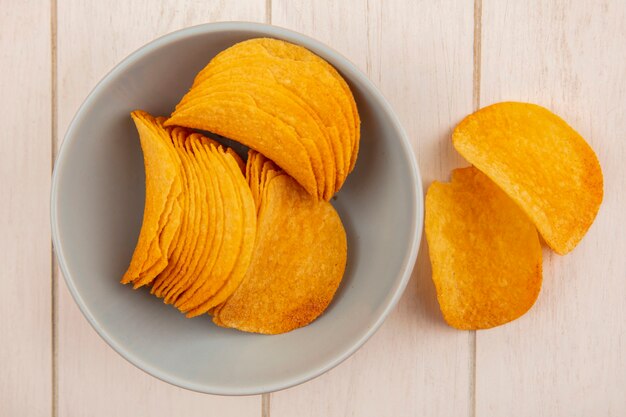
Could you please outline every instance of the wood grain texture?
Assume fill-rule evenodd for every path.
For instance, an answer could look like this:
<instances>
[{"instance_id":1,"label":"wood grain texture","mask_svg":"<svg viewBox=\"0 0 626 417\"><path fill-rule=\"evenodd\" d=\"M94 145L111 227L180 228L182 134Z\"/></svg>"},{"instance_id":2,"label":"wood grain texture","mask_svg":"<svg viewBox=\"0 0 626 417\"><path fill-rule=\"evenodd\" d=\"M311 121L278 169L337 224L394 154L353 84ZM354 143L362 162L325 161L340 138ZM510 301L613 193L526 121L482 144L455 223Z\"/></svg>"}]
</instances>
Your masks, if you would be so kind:
<instances>
[{"instance_id":1,"label":"wood grain texture","mask_svg":"<svg viewBox=\"0 0 626 417\"><path fill-rule=\"evenodd\" d=\"M537 304L525 317L504 327L477 333L477 416L484 416L604 416L626 416L626 222L626 146L624 141L626 105L626 3L622 1L602 2L560 1L556 2L483 0L481 105L506 100L531 101L548 107L560 115L584 136L599 155L605 182L605 197L596 221L578 247L569 255L562 257L544 250L544 285Z\"/></svg>"},{"instance_id":2,"label":"wood grain texture","mask_svg":"<svg viewBox=\"0 0 626 417\"><path fill-rule=\"evenodd\" d=\"M49 416L51 411L52 362L51 313L51 253L49 211L49 196L51 161L51 144L50 7L40 7L37 1L3 2L0 11L0 80L2 87L2 98L0 102L0 145L0 278L2 285L0 296L0 332L2 339L0 346L0 416ZM33 392L38 394L33 402Z\"/></svg>"},{"instance_id":3,"label":"wood grain texture","mask_svg":"<svg viewBox=\"0 0 626 417\"><path fill-rule=\"evenodd\" d=\"M140 1L121 1L91 2L60 0L58 6L58 135L62 137L73 115L88 93L105 74L124 57L152 39L177 29L197 24L220 20L265 21L265 0L227 1L184 1L176 0L160 2ZM228 398L199 394L174 387L149 376L128 363L102 341L80 313L64 283L60 283L58 298L58 415L62 417L77 416L205 416L209 415L232 416L259 416L261 408L261 397Z\"/></svg>"},{"instance_id":4,"label":"wood grain texture","mask_svg":"<svg viewBox=\"0 0 626 417\"><path fill-rule=\"evenodd\" d=\"M408 132L421 169L425 188L435 179L446 179L451 169L462 162L453 149L450 140L451 127L472 110L473 33L473 2L429 1L374 1L356 0L328 3L300 1L272 0L272 23L302 32L330 45L345 55L366 73L389 99ZM423 246L411 281L399 305L376 335L354 356L327 374L305 385L271 395L270 409L272 417L303 416L410 416L422 415L445 416L469 416L471 411L472 341L471 333L455 331L445 325L438 308L425 246Z\"/></svg>"},{"instance_id":5,"label":"wood grain texture","mask_svg":"<svg viewBox=\"0 0 626 417\"><path fill-rule=\"evenodd\" d=\"M354 0L319 2L280 0L194 1L190 0L81 2L76 0L40 1L3 2L0 11L0 79L2 83L0 153L0 276L3 286L0 297L0 399L0 416L244 416L495 416L626 416L626 163L626 3L622 1L410 0ZM434 179L446 180L452 168L466 164L453 149L449 138L453 126L476 106L504 100L532 101L553 109L581 133L598 153L605 177L605 200L595 223L578 248L564 258L544 250L544 287L536 305L526 316L503 327L477 333L475 358L473 334L450 329L442 321L435 295L424 241L413 277L402 300L377 334L354 356L324 376L298 387L262 397L227 398L196 394L160 382L130 365L101 340L82 316L56 270L56 315L52 315L49 207L51 129L61 139L74 112L100 78L129 53L158 36L183 27L216 20L266 21L269 16L274 24L301 31L339 50L365 72L388 98L409 133L426 188ZM473 40L475 3L478 11L480 40ZM57 354L56 381L53 372L53 350ZM57 36L51 38L50 25L54 22ZM480 51L480 61L473 60L473 51ZM58 342L53 347L53 328Z\"/></svg>"}]
</instances>

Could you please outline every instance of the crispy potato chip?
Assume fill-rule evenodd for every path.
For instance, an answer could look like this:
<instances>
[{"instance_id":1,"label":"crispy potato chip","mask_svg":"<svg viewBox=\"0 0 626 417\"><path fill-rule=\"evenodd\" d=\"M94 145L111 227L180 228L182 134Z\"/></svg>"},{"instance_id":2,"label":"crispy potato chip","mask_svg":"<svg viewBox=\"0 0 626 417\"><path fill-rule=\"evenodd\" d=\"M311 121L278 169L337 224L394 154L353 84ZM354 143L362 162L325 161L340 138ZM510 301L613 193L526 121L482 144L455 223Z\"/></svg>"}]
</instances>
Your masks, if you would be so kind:
<instances>
[{"instance_id":1,"label":"crispy potato chip","mask_svg":"<svg viewBox=\"0 0 626 417\"><path fill-rule=\"evenodd\" d=\"M196 302L194 307L188 311L187 317L193 317L207 312L227 299L233 293L243 280L250 263L256 235L256 214L254 202L249 188L236 162L221 150L212 146L207 156L213 157L216 163L221 163L226 170L223 175L230 178L235 189L240 203L241 221L241 237L234 265L227 274L216 274L193 296L200 299L200 303ZM208 293L213 295L207 298ZM189 305L194 305L191 301Z\"/></svg>"},{"instance_id":2,"label":"crispy potato chip","mask_svg":"<svg viewBox=\"0 0 626 417\"><path fill-rule=\"evenodd\" d=\"M238 166L241 173L245 175L246 164L245 163L237 153L231 148L227 148L226 152L234 159Z\"/></svg>"},{"instance_id":3,"label":"crispy potato chip","mask_svg":"<svg viewBox=\"0 0 626 417\"><path fill-rule=\"evenodd\" d=\"M355 163L360 137L360 122L354 99L347 85L335 69L319 57L304 48L276 39L253 39L233 46L216 56L197 76L191 89L179 104L166 125L178 125L208 130L233 139L261 152L274 161L293 177L312 195L328 200L339 190Z\"/></svg>"},{"instance_id":4,"label":"crispy potato chip","mask_svg":"<svg viewBox=\"0 0 626 417\"><path fill-rule=\"evenodd\" d=\"M165 223L157 241L159 246L159 251L161 255L157 262L140 274L138 279L134 281L133 289L137 289L144 285L150 284L167 266L169 263L170 248L174 239L178 234L180 226L182 214L182 210L179 201L174 201L171 211L164 221Z\"/></svg>"},{"instance_id":5,"label":"crispy potato chip","mask_svg":"<svg viewBox=\"0 0 626 417\"><path fill-rule=\"evenodd\" d=\"M235 92L215 94L206 98L202 106L194 106L189 112L184 109L175 111L174 116L167 121L168 124L199 128L213 132L240 142L247 146L263 149L266 156L273 160L281 160L284 167L313 195L317 195L318 185L318 179L314 170L309 153L299 139L293 128L270 114L262 111L257 107L255 102L246 93ZM245 124L240 122L246 120Z\"/></svg>"},{"instance_id":6,"label":"crispy potato chip","mask_svg":"<svg viewBox=\"0 0 626 417\"><path fill-rule=\"evenodd\" d=\"M177 239L182 219L182 210L181 206L182 192L182 174L180 168L180 161L173 147L171 136L171 129L163 127L164 117L158 117L153 120L149 114L140 111L136 112L137 117L146 118L148 121L148 125L156 135L160 136L162 140L167 146L168 151L171 157L178 165L178 175L174 176L174 181L167 197L166 207L159 220L159 239L152 242L150 249L148 258L143 267L144 271L140 274L138 279L134 281L134 289L140 288L144 285L150 284L154 280L156 275L163 271L168 266L173 241ZM150 253L157 253L161 255L151 257Z\"/></svg>"},{"instance_id":7,"label":"crispy potato chip","mask_svg":"<svg viewBox=\"0 0 626 417\"><path fill-rule=\"evenodd\" d=\"M450 326L460 329L486 329L509 322L526 313L537 299L542 283L542 253L537 231L526 215L500 188L485 175L473 167L453 171L451 184L433 182L426 195L425 228L432 268L432 274L441 310L446 321Z\"/></svg>"},{"instance_id":8,"label":"crispy potato chip","mask_svg":"<svg viewBox=\"0 0 626 417\"><path fill-rule=\"evenodd\" d=\"M337 81L329 75L331 82L328 89L319 89L321 81L314 77L321 72L318 64L310 70L311 76L301 77L298 84L294 84L291 79L291 73L297 71L302 75L302 68L290 68L296 65L302 66L302 63L287 63L275 64L276 58L265 53L246 57L244 62L213 74L201 84L197 84L193 90L183 98L180 105L191 106L190 101L196 101L212 91L237 88L236 83L246 82L249 87L238 88L249 92L254 91L256 87L263 87L282 98L278 101L291 106L291 110L284 110L283 113L297 120L297 128L311 132L310 136L314 138L324 138L326 141L319 141L318 145L323 147L322 154L329 149L335 154L322 157L332 165L330 170L326 170L326 184L333 184L328 191L332 193L345 179L350 168L350 155L352 151L351 121L346 120L345 113L347 106L342 107L340 101L336 97L328 95L328 91L336 90L345 95ZM315 126L301 126L303 122L311 123ZM324 67L320 69L323 73L327 72ZM278 100L269 100L274 105ZM336 182L331 182L334 176ZM261 96L261 100L267 97Z\"/></svg>"},{"instance_id":9,"label":"crispy potato chip","mask_svg":"<svg viewBox=\"0 0 626 417\"><path fill-rule=\"evenodd\" d=\"M149 283L167 266L167 257L170 245L180 224L181 212L180 207L174 208L182 190L179 165L172 151L168 133L156 119L144 112L136 111L131 114L138 131L144 157L146 184L146 194L143 219L138 241L128 269L120 281L125 284L131 282L141 285Z\"/></svg>"},{"instance_id":10,"label":"crispy potato chip","mask_svg":"<svg viewBox=\"0 0 626 417\"><path fill-rule=\"evenodd\" d=\"M165 303L173 303L190 317L205 313L228 298L241 282L249 265L256 232L256 212L252 195L242 171L242 159L230 149L226 149L213 140L177 127L164 131L163 139L171 145L171 153L180 165L180 184L181 192L176 200L168 199L159 224L164 223L160 237L165 243L160 246L153 243L150 247L160 250L167 265L156 278L152 287L152 293L164 299ZM177 215L180 219L176 224L176 231L170 224ZM158 263L149 268L148 273L162 264ZM161 120L157 117L155 125L160 126ZM174 248L170 246L175 242L180 247Z\"/></svg>"},{"instance_id":11,"label":"crispy potato chip","mask_svg":"<svg viewBox=\"0 0 626 417\"><path fill-rule=\"evenodd\" d=\"M165 303L171 304L175 302L180 294L190 285L190 281L196 278L193 267L198 265L201 261L201 257L206 257L211 251L210 247L216 235L215 230L215 220L217 204L213 202L214 196L215 180L212 176L207 174L197 162L191 144L195 140L201 140L207 143L215 143L215 142L198 134L192 134L185 130L176 127L179 135L173 135L177 149L181 156L187 175L190 179L189 199L190 203L189 213L190 219L189 227L186 231L188 238L185 242L185 246L182 250L182 254L173 267L169 276L165 276L167 269L157 278L153 291L157 296L164 298ZM204 239L200 245L198 240L210 235L210 240Z\"/></svg>"},{"instance_id":12,"label":"crispy potato chip","mask_svg":"<svg viewBox=\"0 0 626 417\"><path fill-rule=\"evenodd\" d=\"M214 297L221 289L220 298L227 298L242 280L249 263L256 231L256 220L251 193L235 160L222 149L212 145L208 147L197 146L196 153L206 166L211 166L219 183L220 197L224 202L224 212L228 214L224 219L224 234L219 248L213 248L214 258L201 271L195 285L191 288L177 301L176 306L182 311L188 312L188 318L204 313L217 304Z\"/></svg>"},{"instance_id":13,"label":"crispy potato chip","mask_svg":"<svg viewBox=\"0 0 626 417\"><path fill-rule=\"evenodd\" d=\"M287 47L292 44L284 42L277 42L272 39L261 39L248 40L237 44L215 57L209 66L199 73L194 82L194 87L203 82L213 75L222 71L234 61L241 67L262 66L263 62L258 57L269 57L283 61L292 60L296 65L300 65L304 62L313 67L320 66L324 67L345 94L338 96L339 101L352 95L348 85L338 72L329 64L304 48L296 47ZM355 100L348 98L351 114L346 115L345 111L340 112L348 118L348 123L352 126L351 137L351 144L347 149L352 151L345 154L352 156L349 167L346 174L353 170L358 153L360 134L360 120ZM316 85L321 82L332 83L332 79L314 80L309 91L317 91ZM256 71L266 71L267 67L255 68ZM337 91L337 87L333 85L330 90ZM321 72L313 70L313 74Z\"/></svg>"},{"instance_id":14,"label":"crispy potato chip","mask_svg":"<svg viewBox=\"0 0 626 417\"><path fill-rule=\"evenodd\" d=\"M186 95L185 107L188 111L197 106L203 106L215 94L222 92L226 93L233 91L243 92L252 99L257 107L262 111L276 118L290 128L309 154L314 172L318 181L318 187L324 188L324 195L334 195L337 171L332 150L332 143L328 135L328 129L320 125L312 115L312 111L307 109L307 104L289 91L284 89L274 81L269 81L259 77L257 73L251 76L247 74L251 69L246 67L245 74L239 75L229 73L225 80L217 80L213 77L206 83L197 87ZM315 101L309 97L310 102Z\"/></svg>"},{"instance_id":15,"label":"crispy potato chip","mask_svg":"<svg viewBox=\"0 0 626 417\"><path fill-rule=\"evenodd\" d=\"M195 246L193 239L198 235L194 232L196 226L195 221L195 199L196 191L189 165L188 157L185 152L184 147L184 140L190 133L184 129L176 127L171 132L171 138L181 163L181 176L183 184L183 211L181 221L180 234L179 239L173 252L170 256L169 262L167 266L158 276L155 280L151 289L151 293L161 298L165 297L166 292L177 277L188 255L190 246Z\"/></svg>"},{"instance_id":16,"label":"crispy potato chip","mask_svg":"<svg viewBox=\"0 0 626 417\"><path fill-rule=\"evenodd\" d=\"M603 180L601 168L594 152L581 136L563 120L545 108L533 104L506 102L488 106L465 118L454 130L453 143L458 152L501 187L529 216L548 245L558 254L566 254L576 246L594 221L603 197Z\"/></svg>"},{"instance_id":17,"label":"crispy potato chip","mask_svg":"<svg viewBox=\"0 0 626 417\"><path fill-rule=\"evenodd\" d=\"M146 280L146 276L153 276L163 269L167 262L166 256L161 247L160 237L174 206L174 199L168 194L165 207L159 218L158 227L156 233L157 238L153 239L150 243L148 250L147 256L140 268L141 271L136 279L132 280L134 287L142 280ZM170 189L171 192L173 186Z\"/></svg>"},{"instance_id":18,"label":"crispy potato chip","mask_svg":"<svg viewBox=\"0 0 626 417\"><path fill-rule=\"evenodd\" d=\"M308 324L317 318L330 303L342 278L346 264L347 244L345 232L339 216L329 203L317 200L311 196L290 177L265 160L260 164L256 160L263 157L259 155L248 158L249 171L261 169L257 176L265 176L265 180L260 183L261 200L257 223L257 236L249 268L242 282L230 298L213 310L214 322L220 326L237 328L244 331L271 334L283 333Z\"/></svg>"},{"instance_id":19,"label":"crispy potato chip","mask_svg":"<svg viewBox=\"0 0 626 417\"><path fill-rule=\"evenodd\" d=\"M219 248L223 235L223 220L224 215L222 201L219 197L219 191L215 185L217 181L214 175L208 172L196 152L194 148L199 142L201 135L194 133L186 138L184 144L190 163L193 172L197 182L197 198L195 202L199 215L196 219L198 224L196 244L190 251L189 255L181 271L181 275L175 286L169 290L165 299L165 303L172 303L178 307L180 303L180 297L184 297L186 292L193 290L203 282L202 274L208 258L215 257L215 248Z\"/></svg>"},{"instance_id":20,"label":"crispy potato chip","mask_svg":"<svg viewBox=\"0 0 626 417\"><path fill-rule=\"evenodd\" d=\"M206 285L209 280L215 279L215 266L227 268L233 264L237 253L232 253L233 246L231 242L235 237L228 233L226 217L230 211L235 218L236 223L240 217L238 204L233 190L229 187L224 186L224 179L213 161L207 160L201 141L195 140L189 142L194 151L195 158L205 177L210 180L211 192L208 205L216 208L214 217L210 226L211 236L210 244L206 245L195 271L191 273L192 279L177 299L175 304L178 309L186 313L192 307L187 304L196 294L199 289Z\"/></svg>"}]
</instances>

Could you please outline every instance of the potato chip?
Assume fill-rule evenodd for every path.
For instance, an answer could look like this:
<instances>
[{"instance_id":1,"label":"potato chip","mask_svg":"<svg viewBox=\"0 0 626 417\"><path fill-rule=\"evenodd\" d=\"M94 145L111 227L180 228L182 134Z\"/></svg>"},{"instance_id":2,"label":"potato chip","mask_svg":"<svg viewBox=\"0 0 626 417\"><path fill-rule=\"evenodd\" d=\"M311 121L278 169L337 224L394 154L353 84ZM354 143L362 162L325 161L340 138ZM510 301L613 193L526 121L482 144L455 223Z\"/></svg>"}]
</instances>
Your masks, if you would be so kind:
<instances>
[{"instance_id":1,"label":"potato chip","mask_svg":"<svg viewBox=\"0 0 626 417\"><path fill-rule=\"evenodd\" d=\"M195 278L193 267L197 266L202 255L206 256L210 252L210 246L216 234L214 229L217 204L213 201L214 197L215 179L202 170L197 162L190 141L201 140L211 143L216 143L198 134L192 134L184 129L176 128L178 134L173 136L190 184L188 192L190 201L188 213L190 218L189 226L185 232L187 236L179 258L175 260L171 270L166 269L157 279L152 293L163 298L167 304L176 302L178 297L187 287L190 281ZM204 240L202 245L198 243L199 238ZM205 236L211 236L209 242ZM208 241L209 247L205 248Z\"/></svg>"},{"instance_id":2,"label":"potato chip","mask_svg":"<svg viewBox=\"0 0 626 417\"><path fill-rule=\"evenodd\" d=\"M144 157L146 184L146 193L142 225L137 244L128 269L120 281L125 284L131 282L141 285L149 283L167 266L167 258L169 246L175 235L180 223L181 212L180 207L174 208L182 190L179 165L172 151L168 133L153 117L144 112L136 111L131 114L138 131Z\"/></svg>"},{"instance_id":3,"label":"potato chip","mask_svg":"<svg viewBox=\"0 0 626 417\"><path fill-rule=\"evenodd\" d=\"M317 84L326 82L332 84L334 79L338 85L339 89L332 85L330 91L342 90L345 94L336 96L341 101L346 98L351 111L340 111L347 119L352 128L349 134L351 141L347 154L353 157L345 161L349 163L346 175L353 170L358 153L360 134L360 121L355 101L351 98L352 94L349 87L345 81L330 64L301 47L286 47L292 44L263 38L245 41L235 45L217 56L213 60L194 80L194 87L205 81L213 75L222 71L234 61L239 67L250 68L256 65L255 72L266 71L267 68L259 57L270 57L284 61L291 60L297 65L309 64L307 68L321 66L327 71L331 78L312 80L311 88L306 89L310 92L318 91ZM329 101L324 99L314 101L318 103L323 103ZM313 70L314 74L325 73L319 70ZM340 117L334 120L341 121ZM302 72L302 67L297 70ZM289 82L287 86L293 83Z\"/></svg>"},{"instance_id":4,"label":"potato chip","mask_svg":"<svg viewBox=\"0 0 626 417\"><path fill-rule=\"evenodd\" d=\"M146 277L153 276L167 264L167 259L162 247L161 240L161 236L174 207L174 200L170 195L175 185L171 185L170 192L166 198L166 205L159 217L158 226L156 234L157 238L152 240L148 249L147 256L140 269L141 271L138 276L133 282L134 286L138 285L141 280L151 279Z\"/></svg>"},{"instance_id":5,"label":"potato chip","mask_svg":"<svg viewBox=\"0 0 626 417\"><path fill-rule=\"evenodd\" d=\"M231 294L241 282L249 264L256 231L256 218L251 193L235 160L220 147L212 146L206 147L197 146L196 153L205 165L213 168L219 183L220 197L224 202L224 212L228 214L224 219L224 234L219 248L213 248L213 261L207 263L200 273L195 285L191 288L177 301L176 306L182 311L188 312L188 317L192 317L206 312Z\"/></svg>"},{"instance_id":6,"label":"potato chip","mask_svg":"<svg viewBox=\"0 0 626 417\"><path fill-rule=\"evenodd\" d=\"M460 329L484 329L500 325L516 319L529 310L536 300L542 284L542 253L537 231L527 216L495 183L474 167L453 170L451 184L435 182L430 186L426 196L425 229L432 267L432 274L441 310L446 321L450 326Z\"/></svg>"},{"instance_id":7,"label":"potato chip","mask_svg":"<svg viewBox=\"0 0 626 417\"><path fill-rule=\"evenodd\" d=\"M245 175L246 164L245 163L237 153L231 148L227 148L226 152L234 159L238 166L241 173Z\"/></svg>"},{"instance_id":8,"label":"potato chip","mask_svg":"<svg viewBox=\"0 0 626 417\"><path fill-rule=\"evenodd\" d=\"M300 141L293 129L272 115L260 110L249 96L243 93L234 92L229 94L223 93L214 95L206 100L202 106L195 106L188 112L182 109L175 112L175 117L168 119L167 124L201 128L232 139L251 147L252 143L258 149L263 149L266 156L273 160L281 160L284 168L289 170L292 175L313 195L317 195L318 185L318 179L313 168L310 155ZM245 124L240 122L246 120Z\"/></svg>"},{"instance_id":9,"label":"potato chip","mask_svg":"<svg viewBox=\"0 0 626 417\"><path fill-rule=\"evenodd\" d=\"M283 41L272 39L253 39L233 46L219 54L198 75L191 89L178 105L166 125L178 125L208 130L233 139L259 151L274 161L301 184L312 195L328 200L340 189L348 173L353 169L360 138L360 122L353 97L345 82L332 66L306 49Z\"/></svg>"},{"instance_id":10,"label":"potato chip","mask_svg":"<svg viewBox=\"0 0 626 417\"><path fill-rule=\"evenodd\" d=\"M257 238L255 242L250 265L242 282L229 299L213 310L214 322L220 326L237 328L244 331L271 334L283 333L308 324L317 318L330 303L341 281L345 268L347 252L347 242L344 228L338 215L332 206L324 201L317 201L290 177L265 160L260 164L255 162L261 155L256 156L251 152L248 162L248 172L261 169L255 177L262 177L265 171L265 180L260 183L260 206L257 223Z\"/></svg>"},{"instance_id":11,"label":"potato chip","mask_svg":"<svg viewBox=\"0 0 626 417\"><path fill-rule=\"evenodd\" d=\"M180 297L184 296L185 292L193 290L203 282L202 274L208 258L215 257L215 248L219 248L223 235L223 222L224 214L222 200L218 189L216 185L217 181L214 175L207 171L194 148L198 143L201 135L193 134L185 139L184 147L189 157L191 167L197 182L197 198L195 202L199 214L196 219L198 223L196 245L190 249L190 253L183 266L177 283L168 292L165 298L165 303L173 303L178 307L180 303Z\"/></svg>"},{"instance_id":12,"label":"potato chip","mask_svg":"<svg viewBox=\"0 0 626 417\"><path fill-rule=\"evenodd\" d=\"M170 249L173 241L178 234L180 226L182 214L182 209L178 201L174 201L172 205L172 209L169 214L164 220L164 226L159 235L157 242L161 256L158 260L139 275L138 279L134 281L133 289L136 289L151 283L169 264Z\"/></svg>"},{"instance_id":13,"label":"potato chip","mask_svg":"<svg viewBox=\"0 0 626 417\"><path fill-rule=\"evenodd\" d=\"M143 266L143 271L135 281L133 287L136 289L148 284L152 283L156 275L161 273L165 269L169 263L169 259L173 242L178 236L182 218L182 210L181 206L182 196L182 176L180 166L180 161L173 147L171 136L171 129L162 127L166 118L160 117L155 118L144 112L136 112L137 116L148 119L148 125L156 135L158 135L166 145L171 158L176 162L179 168L167 198L166 207L159 219L159 239L153 241L150 248L148 259ZM151 257L150 253L160 253L159 257Z\"/></svg>"},{"instance_id":14,"label":"potato chip","mask_svg":"<svg viewBox=\"0 0 626 417\"><path fill-rule=\"evenodd\" d=\"M533 104L506 102L488 106L465 118L456 128L453 134L453 143L458 152L501 187L529 216L548 245L558 254L566 254L576 246L594 221L603 197L603 180L601 168L594 152L581 136L563 120L545 108Z\"/></svg>"},{"instance_id":15,"label":"potato chip","mask_svg":"<svg viewBox=\"0 0 626 417\"><path fill-rule=\"evenodd\" d=\"M151 241L149 247L160 255L156 262L144 262L146 268L135 282L136 287L148 282L142 282L150 273L158 274L152 286L152 293L175 305L190 317L205 313L228 298L241 282L249 265L256 232L256 213L253 199L242 170L242 159L231 149L226 149L213 140L179 127L162 129L162 120L151 118L154 123L150 125L151 133L169 146L168 151L179 165L179 175L173 183L160 218L158 238Z\"/></svg>"},{"instance_id":16,"label":"potato chip","mask_svg":"<svg viewBox=\"0 0 626 417\"><path fill-rule=\"evenodd\" d=\"M196 101L211 91L227 88L232 89L236 88L236 83L244 82L251 86L263 86L283 98L277 102L298 106L294 110L286 110L282 112L297 120L297 125L300 129L312 131L311 137L326 139L317 143L324 148L329 149L335 154L324 157L327 163L332 163L331 170L326 170L326 184L333 184L328 191L332 194L337 186L339 189L350 169L350 155L352 151L351 122L345 119L346 106L342 107L340 101L336 97L328 95L327 90L338 90L343 97L341 87L333 77L328 75L331 81L328 89L319 89L321 81L314 77L321 72L318 64L310 71L312 76L300 77L298 84L294 84L290 78L292 72L297 71L302 75L303 68L289 69L294 65L304 65L300 63L275 65L276 58L265 53L246 57L245 63L241 62L237 65L213 74L184 97L180 105L191 106L190 101ZM316 124L318 129L299 126L306 122ZM254 91L254 88L238 88L247 92ZM269 101L274 105L278 100ZM325 74L326 69L321 68Z\"/></svg>"},{"instance_id":17,"label":"potato chip","mask_svg":"<svg viewBox=\"0 0 626 417\"><path fill-rule=\"evenodd\" d=\"M257 107L262 111L278 119L292 130L297 138L307 151L310 157L314 173L318 179L318 187L324 189L324 195L332 196L335 190L336 176L338 172L335 162L329 130L315 119L315 115L305 102L273 81L269 81L260 77L257 72L253 75L244 74L240 75L229 73L225 80L212 78L186 95L185 107L188 111L197 106L202 106L208 102L214 94L232 91L243 92L252 99ZM309 96L309 103L315 101ZM249 72L252 68L246 68L245 72ZM336 146L341 149L339 142Z\"/></svg>"},{"instance_id":18,"label":"potato chip","mask_svg":"<svg viewBox=\"0 0 626 417\"><path fill-rule=\"evenodd\" d=\"M175 151L177 152L181 165L181 174L183 185L183 208L179 239L173 252L170 256L169 262L167 266L158 276L155 280L151 289L151 293L161 298L165 297L166 292L176 280L181 269L190 251L189 247L195 246L194 239L197 235L194 231L196 226L195 217L195 193L196 195L194 179L190 170L188 158L184 149L184 140L190 133L184 129L176 127L171 132L171 136Z\"/></svg>"},{"instance_id":19,"label":"potato chip","mask_svg":"<svg viewBox=\"0 0 626 417\"><path fill-rule=\"evenodd\" d=\"M216 163L221 163L226 170L223 174L225 178L229 176L240 200L241 224L241 237L234 265L227 274L220 275L216 273L212 280L208 280L204 287L199 290L194 297L199 298L200 302L193 303L189 301L189 306L194 306L187 312L187 317L193 317L207 312L230 297L243 280L250 263L256 235L256 216L255 205L249 188L246 181L237 165L229 156L216 147L211 147L207 156L215 158ZM212 296L207 297L208 293Z\"/></svg>"}]
</instances>

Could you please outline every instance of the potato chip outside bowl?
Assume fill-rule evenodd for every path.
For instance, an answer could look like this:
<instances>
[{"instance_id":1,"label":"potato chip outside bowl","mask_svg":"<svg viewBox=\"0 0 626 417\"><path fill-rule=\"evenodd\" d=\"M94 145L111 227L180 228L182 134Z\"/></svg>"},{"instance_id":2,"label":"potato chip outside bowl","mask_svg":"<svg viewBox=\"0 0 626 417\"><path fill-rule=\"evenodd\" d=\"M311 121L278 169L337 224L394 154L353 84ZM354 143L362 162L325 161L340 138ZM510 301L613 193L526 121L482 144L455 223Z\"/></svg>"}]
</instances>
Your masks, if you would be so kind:
<instances>
[{"instance_id":1,"label":"potato chip outside bowl","mask_svg":"<svg viewBox=\"0 0 626 417\"><path fill-rule=\"evenodd\" d=\"M387 101L362 72L341 55L319 42L293 31L257 23L226 22L201 25L171 33L148 44L126 58L100 81L77 112L67 132L55 165L51 197L51 218L54 247L67 285L81 311L100 336L123 357L142 370L166 382L195 391L226 395L247 395L275 391L299 384L320 375L345 360L372 336L399 300L410 278L419 246L423 221L423 191L416 160L407 135ZM333 202L345 225L348 241L348 263L343 281L332 303L322 316L308 326L277 336L250 334L218 327L206 316L189 319L144 290L132 291L118 282L127 267L141 226L145 191L142 154L136 132L129 114L134 109L143 109L157 115L168 115L192 83L194 76L217 53L238 42L255 37L274 37L304 46L328 61L343 75L354 93L361 118L361 147L356 167Z\"/></svg>"}]
</instances>

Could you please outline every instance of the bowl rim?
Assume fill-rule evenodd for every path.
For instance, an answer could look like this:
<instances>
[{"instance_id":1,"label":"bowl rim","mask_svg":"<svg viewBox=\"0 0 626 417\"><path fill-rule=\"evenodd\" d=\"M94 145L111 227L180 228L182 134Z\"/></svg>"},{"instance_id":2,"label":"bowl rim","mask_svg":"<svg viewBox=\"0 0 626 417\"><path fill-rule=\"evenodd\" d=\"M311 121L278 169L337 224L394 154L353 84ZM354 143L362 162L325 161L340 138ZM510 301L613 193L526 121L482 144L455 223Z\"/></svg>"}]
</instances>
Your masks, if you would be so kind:
<instances>
[{"instance_id":1,"label":"bowl rim","mask_svg":"<svg viewBox=\"0 0 626 417\"><path fill-rule=\"evenodd\" d=\"M424 204L422 181L416 158L407 134L388 101L368 77L348 59L322 42L295 31L274 25L254 22L230 21L207 23L193 26L174 31L159 37L132 52L110 70L94 87L80 106L69 124L55 160L52 178L50 201L51 228L54 251L66 285L84 317L103 340L121 356L137 368L167 383L189 390L208 394L237 396L254 395L278 391L298 385L320 376L343 362L365 344L381 326L400 299L411 277L415 264L423 230ZM296 377L281 379L267 385L234 389L192 382L166 372L130 352L103 330L76 288L65 259L63 245L59 236L58 213L57 209L58 199L59 172L63 170L67 150L76 139L74 132L85 111L106 86L108 81L148 54L168 44L201 34L217 33L215 32L256 32L260 36L274 37L307 47L313 47L322 51L329 62L334 65L338 63L363 85L368 92L379 102L398 135L404 156L408 159L413 196L417 209L413 213L410 224L410 243L405 254L400 272L395 278L393 289L385 298L383 311L377 318L364 332L336 357L320 366L306 370Z\"/></svg>"}]
</instances>

